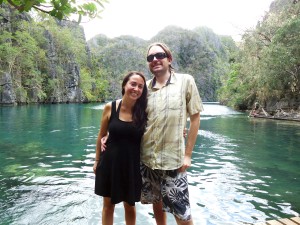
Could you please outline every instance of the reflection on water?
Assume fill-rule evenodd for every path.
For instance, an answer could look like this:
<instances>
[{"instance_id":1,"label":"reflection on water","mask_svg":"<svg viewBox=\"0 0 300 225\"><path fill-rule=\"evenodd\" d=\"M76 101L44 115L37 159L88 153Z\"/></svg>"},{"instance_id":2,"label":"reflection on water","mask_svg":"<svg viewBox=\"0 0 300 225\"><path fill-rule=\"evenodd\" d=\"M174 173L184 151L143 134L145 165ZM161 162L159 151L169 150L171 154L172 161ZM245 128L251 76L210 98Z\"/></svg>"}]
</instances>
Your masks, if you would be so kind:
<instances>
[{"instance_id":1,"label":"reflection on water","mask_svg":"<svg viewBox=\"0 0 300 225\"><path fill-rule=\"evenodd\" d=\"M101 198L93 194L94 178L92 168L95 151L95 142L99 127L103 104L90 104L82 105L70 104L68 105L57 105L4 107L0 108L0 211L1 225L14 224L100 224L102 203ZM192 166L189 170L188 174L192 212L195 224L220 225L244 224L282 217L297 216L300 210L299 188L300 184L300 123L296 123L249 118L244 114L217 104L204 104L205 111L201 114L201 127L193 154ZM147 225L154 224L153 214L150 205L137 204L137 224ZM124 215L122 204L116 205L115 224L124 224ZM168 214L168 224L175 224L174 218Z\"/></svg>"}]
</instances>

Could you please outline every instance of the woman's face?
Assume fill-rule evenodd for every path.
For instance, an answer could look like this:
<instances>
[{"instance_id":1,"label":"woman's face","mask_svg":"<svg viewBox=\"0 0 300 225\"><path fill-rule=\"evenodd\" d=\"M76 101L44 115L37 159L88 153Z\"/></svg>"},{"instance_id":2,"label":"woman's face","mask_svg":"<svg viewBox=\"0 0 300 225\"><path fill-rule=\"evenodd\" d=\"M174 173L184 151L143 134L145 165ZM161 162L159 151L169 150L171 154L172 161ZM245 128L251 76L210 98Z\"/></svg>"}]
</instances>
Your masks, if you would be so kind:
<instances>
[{"instance_id":1,"label":"woman's face","mask_svg":"<svg viewBox=\"0 0 300 225\"><path fill-rule=\"evenodd\" d=\"M137 100L142 95L143 89L145 84L143 78L140 76L136 74L135 74L131 76L128 81L124 87L124 91L125 91L124 95L128 96L129 98L133 100Z\"/></svg>"}]
</instances>

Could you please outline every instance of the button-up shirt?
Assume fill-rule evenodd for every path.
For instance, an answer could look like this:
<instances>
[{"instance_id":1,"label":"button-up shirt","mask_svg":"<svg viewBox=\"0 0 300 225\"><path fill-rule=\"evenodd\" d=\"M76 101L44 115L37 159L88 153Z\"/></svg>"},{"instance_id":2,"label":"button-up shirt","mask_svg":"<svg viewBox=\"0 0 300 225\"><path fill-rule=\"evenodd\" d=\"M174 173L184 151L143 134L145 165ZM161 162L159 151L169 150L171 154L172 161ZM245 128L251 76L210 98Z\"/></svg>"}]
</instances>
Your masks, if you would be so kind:
<instances>
[{"instance_id":1,"label":"button-up shirt","mask_svg":"<svg viewBox=\"0 0 300 225\"><path fill-rule=\"evenodd\" d=\"M141 160L144 164L152 169L169 170L177 169L182 166L185 152L185 146L183 132L189 115L193 115L202 111L203 107L201 99L196 85L194 79L191 75L185 74L171 73L171 76L166 85L159 89L154 87L155 78L151 80L147 81L148 93L148 107L147 105L148 120L146 130L143 137L141 147Z\"/></svg>"}]
</instances>

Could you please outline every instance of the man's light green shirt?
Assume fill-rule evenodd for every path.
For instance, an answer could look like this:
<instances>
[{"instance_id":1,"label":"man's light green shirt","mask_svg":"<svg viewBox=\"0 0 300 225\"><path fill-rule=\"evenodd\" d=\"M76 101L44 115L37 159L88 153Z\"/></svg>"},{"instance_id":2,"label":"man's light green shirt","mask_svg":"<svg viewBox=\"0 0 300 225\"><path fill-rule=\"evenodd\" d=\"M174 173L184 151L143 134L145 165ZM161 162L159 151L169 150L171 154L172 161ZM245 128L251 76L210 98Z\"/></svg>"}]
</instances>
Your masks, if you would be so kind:
<instances>
[{"instance_id":1,"label":"man's light green shirt","mask_svg":"<svg viewBox=\"0 0 300 225\"><path fill-rule=\"evenodd\" d=\"M194 79L191 75L185 74L172 73L169 81L165 86L160 89L152 88L154 79L147 81L148 93L148 104L147 108L148 118L147 127L142 140L141 151L141 160L144 164L152 169L169 170L177 169L182 166L185 152L185 143L183 135L184 128L185 128L188 116L201 112L203 109L203 105L196 85Z\"/></svg>"}]
</instances>

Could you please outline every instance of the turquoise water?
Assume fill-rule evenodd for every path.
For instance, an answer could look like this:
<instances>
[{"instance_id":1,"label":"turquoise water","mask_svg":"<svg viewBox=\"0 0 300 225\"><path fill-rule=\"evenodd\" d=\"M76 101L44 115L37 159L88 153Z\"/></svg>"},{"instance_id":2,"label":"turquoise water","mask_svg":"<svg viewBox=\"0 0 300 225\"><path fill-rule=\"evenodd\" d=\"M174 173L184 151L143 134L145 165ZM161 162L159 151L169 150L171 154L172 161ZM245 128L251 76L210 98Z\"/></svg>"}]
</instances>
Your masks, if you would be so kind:
<instances>
[{"instance_id":1,"label":"turquoise water","mask_svg":"<svg viewBox=\"0 0 300 225\"><path fill-rule=\"evenodd\" d=\"M12 107L0 107L0 224L100 224L101 217L102 199L93 193L94 179L92 168L95 151L95 142L100 122L103 104L59 104L57 105L36 105ZM193 154L193 165L189 170L190 197L192 206L192 212L195 224L206 225L244 224L285 217L299 216L300 209L300 123L248 118L246 114L239 113L218 104L205 104L205 110L201 115L201 124L196 145ZM154 224L150 205L137 204L137 225L144 225ZM115 224L125 224L122 205L116 206ZM173 217L168 214L168 224L175 224Z\"/></svg>"}]
</instances>

